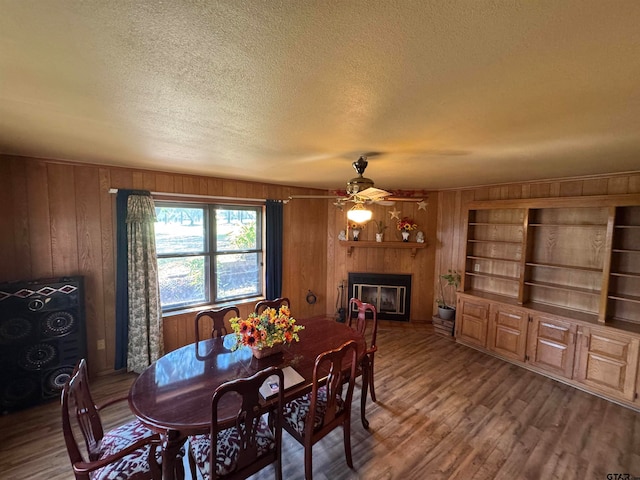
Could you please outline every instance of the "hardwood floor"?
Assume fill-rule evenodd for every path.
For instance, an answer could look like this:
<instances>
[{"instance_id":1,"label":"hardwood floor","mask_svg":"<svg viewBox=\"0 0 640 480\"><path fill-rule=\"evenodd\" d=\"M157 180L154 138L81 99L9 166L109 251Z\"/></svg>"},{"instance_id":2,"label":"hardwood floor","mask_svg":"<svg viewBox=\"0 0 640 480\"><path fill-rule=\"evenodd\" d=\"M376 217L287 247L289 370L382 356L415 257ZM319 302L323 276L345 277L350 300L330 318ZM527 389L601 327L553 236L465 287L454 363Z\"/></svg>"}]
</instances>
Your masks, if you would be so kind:
<instances>
[{"instance_id":1,"label":"hardwood floor","mask_svg":"<svg viewBox=\"0 0 640 480\"><path fill-rule=\"evenodd\" d=\"M376 355L376 390L379 403L367 406L371 430L363 430L359 418L359 392L357 387L353 403L352 448L355 470L346 467L341 431L337 429L314 446L314 480L365 479L606 479L608 473L627 473L640 478L640 414L455 343L451 340L434 334L431 326L389 324L384 322L378 332L379 351ZM55 402L0 417L0 478L61 480L73 478L61 433L59 405ZM285 480L304 479L302 447L285 432L283 442L283 471ZM116 375L95 379L91 384L97 403L113 394L126 393L133 375ZM126 406L104 418L109 426L127 418ZM274 478L273 469L269 466L252 478L258 480Z\"/></svg>"}]
</instances>

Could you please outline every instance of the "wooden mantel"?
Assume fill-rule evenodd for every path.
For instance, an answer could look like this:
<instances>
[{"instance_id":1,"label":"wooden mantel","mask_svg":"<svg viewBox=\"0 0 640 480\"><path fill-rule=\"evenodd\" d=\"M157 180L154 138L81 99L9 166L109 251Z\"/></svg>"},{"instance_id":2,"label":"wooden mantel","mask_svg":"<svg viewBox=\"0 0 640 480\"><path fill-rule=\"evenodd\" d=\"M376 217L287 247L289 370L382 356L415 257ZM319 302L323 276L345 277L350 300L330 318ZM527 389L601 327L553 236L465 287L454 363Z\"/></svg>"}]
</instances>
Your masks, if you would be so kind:
<instances>
[{"instance_id":1,"label":"wooden mantel","mask_svg":"<svg viewBox=\"0 0 640 480\"><path fill-rule=\"evenodd\" d=\"M410 249L412 258L416 256L417 250L426 248L427 243L408 242L395 241L391 242L361 241L339 241L338 243L347 249L347 255L351 256L354 248L383 248L406 249Z\"/></svg>"}]
</instances>

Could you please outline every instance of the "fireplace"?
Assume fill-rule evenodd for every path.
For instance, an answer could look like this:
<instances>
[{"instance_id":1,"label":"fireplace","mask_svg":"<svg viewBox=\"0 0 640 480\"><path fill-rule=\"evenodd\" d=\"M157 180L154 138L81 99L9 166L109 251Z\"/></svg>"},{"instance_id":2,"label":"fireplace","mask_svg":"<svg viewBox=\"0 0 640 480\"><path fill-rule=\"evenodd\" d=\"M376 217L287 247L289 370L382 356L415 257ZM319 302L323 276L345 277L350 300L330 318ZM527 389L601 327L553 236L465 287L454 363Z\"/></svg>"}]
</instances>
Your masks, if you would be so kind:
<instances>
[{"instance_id":1,"label":"fireplace","mask_svg":"<svg viewBox=\"0 0 640 480\"><path fill-rule=\"evenodd\" d=\"M354 297L376 306L379 319L409 322L410 318L411 280L411 275L353 272L348 274L348 290L350 298Z\"/></svg>"}]
</instances>

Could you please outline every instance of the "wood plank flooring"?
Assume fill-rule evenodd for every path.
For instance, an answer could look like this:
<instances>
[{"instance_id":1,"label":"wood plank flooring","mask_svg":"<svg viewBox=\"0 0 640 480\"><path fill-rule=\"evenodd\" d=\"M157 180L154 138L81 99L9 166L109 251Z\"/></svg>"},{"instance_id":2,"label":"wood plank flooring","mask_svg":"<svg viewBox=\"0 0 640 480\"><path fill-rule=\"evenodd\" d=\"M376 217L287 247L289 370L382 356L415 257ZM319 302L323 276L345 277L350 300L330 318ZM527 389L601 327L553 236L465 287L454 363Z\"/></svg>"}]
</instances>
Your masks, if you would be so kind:
<instances>
[{"instance_id":1,"label":"wood plank flooring","mask_svg":"<svg viewBox=\"0 0 640 480\"><path fill-rule=\"evenodd\" d=\"M640 478L640 414L455 343L450 339L434 334L431 325L400 325L386 322L381 324L378 334L379 351L376 355L377 404L369 403L370 431L363 430L359 418L359 392L357 387L353 405L352 448L355 470L346 467L341 431L337 429L314 446L314 480L389 479L606 479L609 473L627 473ZM59 405L54 402L27 410L0 417L0 479L73 479L61 433ZM285 433L283 441L284 479L299 480L304 478L302 447ZM91 386L97 402L116 394L125 394L134 377L130 374L96 378ZM105 418L108 426L122 422L128 415L125 405ZM251 478L258 480L274 478L273 469L269 466Z\"/></svg>"}]
</instances>

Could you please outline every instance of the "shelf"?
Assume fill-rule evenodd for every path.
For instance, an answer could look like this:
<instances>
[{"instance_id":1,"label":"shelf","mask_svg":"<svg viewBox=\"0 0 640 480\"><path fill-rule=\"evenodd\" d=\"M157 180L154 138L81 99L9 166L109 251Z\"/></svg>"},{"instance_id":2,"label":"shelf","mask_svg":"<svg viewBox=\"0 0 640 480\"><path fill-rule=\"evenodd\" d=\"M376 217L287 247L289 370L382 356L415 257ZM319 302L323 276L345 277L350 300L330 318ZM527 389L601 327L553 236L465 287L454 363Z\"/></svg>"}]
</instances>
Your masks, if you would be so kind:
<instances>
[{"instance_id":1,"label":"shelf","mask_svg":"<svg viewBox=\"0 0 640 480\"><path fill-rule=\"evenodd\" d=\"M476 226L501 226L518 227L522 227L524 223L501 223L481 222L469 222L469 225Z\"/></svg>"},{"instance_id":2,"label":"shelf","mask_svg":"<svg viewBox=\"0 0 640 480\"><path fill-rule=\"evenodd\" d=\"M624 249L615 249L615 248L611 250L615 253L623 253L640 254L640 250Z\"/></svg>"},{"instance_id":3,"label":"shelf","mask_svg":"<svg viewBox=\"0 0 640 480\"><path fill-rule=\"evenodd\" d=\"M564 285L547 283L541 282L525 282L525 285L529 285L529 286L545 288L583 294L589 295L600 296L601 292L598 290L589 289L576 287L572 287Z\"/></svg>"},{"instance_id":4,"label":"shelf","mask_svg":"<svg viewBox=\"0 0 640 480\"><path fill-rule=\"evenodd\" d=\"M620 295L613 293L608 295L609 299L627 302L637 303L640 304L640 296Z\"/></svg>"},{"instance_id":5,"label":"shelf","mask_svg":"<svg viewBox=\"0 0 640 480\"><path fill-rule=\"evenodd\" d=\"M547 223L536 223L532 224L529 224L529 227L571 227L571 228L575 227L596 228L604 229L608 226L605 224L569 224Z\"/></svg>"},{"instance_id":6,"label":"shelf","mask_svg":"<svg viewBox=\"0 0 640 480\"><path fill-rule=\"evenodd\" d=\"M407 242L396 241L392 242L361 241L339 241L338 243L347 248L347 255L351 256L354 248L381 248L404 249L410 249L412 258L416 256L417 250L426 248L427 243Z\"/></svg>"},{"instance_id":7,"label":"shelf","mask_svg":"<svg viewBox=\"0 0 640 480\"><path fill-rule=\"evenodd\" d=\"M631 278L636 278L640 279L640 273L630 272L611 272L610 275L615 276Z\"/></svg>"},{"instance_id":8,"label":"shelf","mask_svg":"<svg viewBox=\"0 0 640 480\"><path fill-rule=\"evenodd\" d=\"M640 229L640 225L615 225L615 228L618 229Z\"/></svg>"},{"instance_id":9,"label":"shelf","mask_svg":"<svg viewBox=\"0 0 640 480\"><path fill-rule=\"evenodd\" d=\"M562 269L566 270L566 269L582 271L598 273L602 273L602 269L600 269L589 267L571 266L567 265L555 264L537 263L533 262L527 262L525 266L535 267L557 269Z\"/></svg>"},{"instance_id":10,"label":"shelf","mask_svg":"<svg viewBox=\"0 0 640 480\"><path fill-rule=\"evenodd\" d=\"M494 244L515 245L521 246L522 242L503 241L489 240L484 240L468 239L468 242L473 243L479 243Z\"/></svg>"},{"instance_id":11,"label":"shelf","mask_svg":"<svg viewBox=\"0 0 640 480\"><path fill-rule=\"evenodd\" d=\"M513 263L519 264L522 261L519 259L497 258L491 257L487 257L471 255L467 255L467 259L482 260L491 261L495 261Z\"/></svg>"},{"instance_id":12,"label":"shelf","mask_svg":"<svg viewBox=\"0 0 640 480\"><path fill-rule=\"evenodd\" d=\"M465 272L465 275L480 277L491 278L500 280L517 282L519 281L519 277L512 277L500 275L486 273L476 272Z\"/></svg>"}]
</instances>

